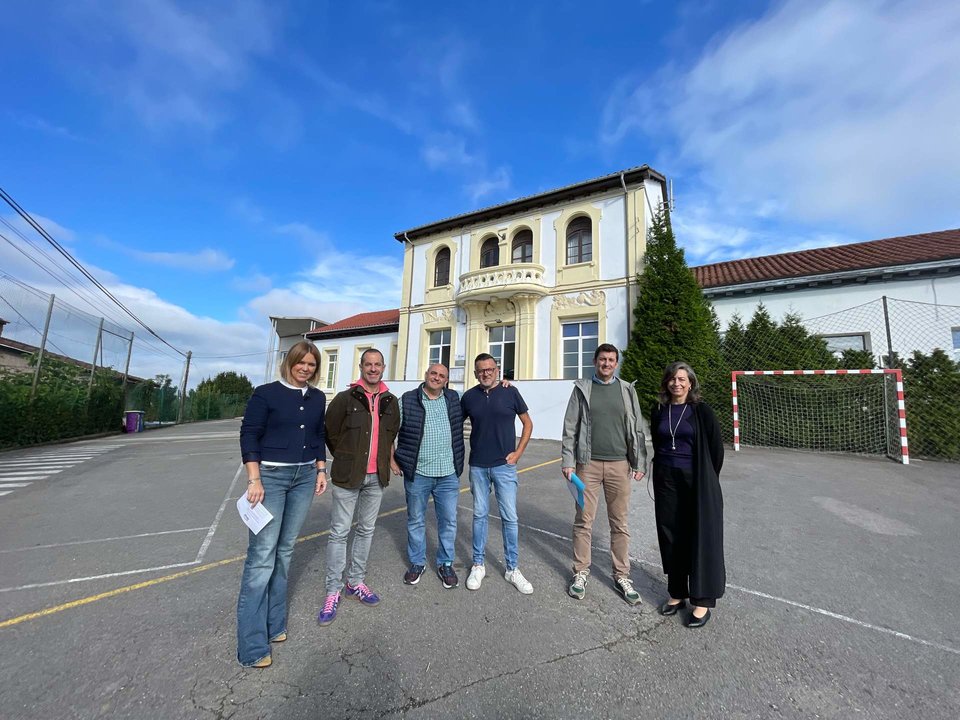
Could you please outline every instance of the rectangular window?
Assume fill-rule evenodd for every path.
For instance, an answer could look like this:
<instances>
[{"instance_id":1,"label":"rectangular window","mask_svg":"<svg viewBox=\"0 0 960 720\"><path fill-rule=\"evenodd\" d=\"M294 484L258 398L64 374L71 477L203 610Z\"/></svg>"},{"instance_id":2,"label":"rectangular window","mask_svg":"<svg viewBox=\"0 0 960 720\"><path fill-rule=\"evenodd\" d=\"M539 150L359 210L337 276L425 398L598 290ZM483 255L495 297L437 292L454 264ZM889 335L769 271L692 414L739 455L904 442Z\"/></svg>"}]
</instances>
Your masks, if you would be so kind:
<instances>
[{"instance_id":1,"label":"rectangular window","mask_svg":"<svg viewBox=\"0 0 960 720\"><path fill-rule=\"evenodd\" d=\"M954 350L960 350L960 327L953 327L952 330L952 345Z\"/></svg>"},{"instance_id":2,"label":"rectangular window","mask_svg":"<svg viewBox=\"0 0 960 720\"><path fill-rule=\"evenodd\" d=\"M852 333L840 335L829 335L821 336L826 343L828 350L838 357L842 354L844 350L851 350L862 351L871 349L869 333Z\"/></svg>"},{"instance_id":3,"label":"rectangular window","mask_svg":"<svg viewBox=\"0 0 960 720\"><path fill-rule=\"evenodd\" d=\"M501 377L508 379L515 379L515 325L497 325L489 329L489 354L495 358L501 370Z\"/></svg>"},{"instance_id":4,"label":"rectangular window","mask_svg":"<svg viewBox=\"0 0 960 720\"><path fill-rule=\"evenodd\" d=\"M591 378L594 372L593 356L598 344L598 320L583 320L562 323L563 379Z\"/></svg>"},{"instance_id":5,"label":"rectangular window","mask_svg":"<svg viewBox=\"0 0 960 720\"><path fill-rule=\"evenodd\" d=\"M445 365L448 369L450 366L450 353L451 329L440 330L430 331L429 336L428 359L430 365L438 363Z\"/></svg>"},{"instance_id":6,"label":"rectangular window","mask_svg":"<svg viewBox=\"0 0 960 720\"><path fill-rule=\"evenodd\" d=\"M326 388L332 388L336 387L336 383L338 360L338 351L327 351Z\"/></svg>"}]
</instances>

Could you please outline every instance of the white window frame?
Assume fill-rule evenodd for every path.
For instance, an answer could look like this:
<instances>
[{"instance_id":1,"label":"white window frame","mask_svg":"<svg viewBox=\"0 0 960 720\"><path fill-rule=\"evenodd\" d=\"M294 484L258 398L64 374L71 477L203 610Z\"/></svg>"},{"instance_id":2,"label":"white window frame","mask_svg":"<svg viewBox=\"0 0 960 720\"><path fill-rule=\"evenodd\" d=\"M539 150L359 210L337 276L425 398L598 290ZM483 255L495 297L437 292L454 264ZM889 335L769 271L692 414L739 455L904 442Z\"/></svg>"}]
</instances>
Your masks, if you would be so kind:
<instances>
[{"instance_id":1,"label":"white window frame","mask_svg":"<svg viewBox=\"0 0 960 720\"><path fill-rule=\"evenodd\" d=\"M515 379L516 367L516 326L512 324L498 324L488 327L488 351L495 359L503 377L509 379ZM509 368L505 367L504 362L507 346L513 346L513 365ZM492 335L499 330L502 337L500 340L494 340ZM513 337L507 340L508 329Z\"/></svg>"},{"instance_id":2,"label":"white window frame","mask_svg":"<svg viewBox=\"0 0 960 720\"><path fill-rule=\"evenodd\" d=\"M441 328L428 331L428 351L427 355L428 365L432 365L438 363L442 364L449 368L450 364L451 343L452 333L451 328ZM434 343L435 335L439 335L439 343Z\"/></svg>"},{"instance_id":3,"label":"white window frame","mask_svg":"<svg viewBox=\"0 0 960 720\"><path fill-rule=\"evenodd\" d=\"M593 371L593 355L599 343L599 319L596 317L565 320L561 322L560 342L561 364L561 371L563 379L575 379L592 377ZM576 368L576 375L569 372L575 367L567 364L567 356L569 352L568 341L576 341L576 351L579 362ZM578 334L574 336L566 336L566 328L578 325ZM585 324L592 324L595 326L593 335L583 334ZM588 348L592 344L592 349Z\"/></svg>"}]
</instances>

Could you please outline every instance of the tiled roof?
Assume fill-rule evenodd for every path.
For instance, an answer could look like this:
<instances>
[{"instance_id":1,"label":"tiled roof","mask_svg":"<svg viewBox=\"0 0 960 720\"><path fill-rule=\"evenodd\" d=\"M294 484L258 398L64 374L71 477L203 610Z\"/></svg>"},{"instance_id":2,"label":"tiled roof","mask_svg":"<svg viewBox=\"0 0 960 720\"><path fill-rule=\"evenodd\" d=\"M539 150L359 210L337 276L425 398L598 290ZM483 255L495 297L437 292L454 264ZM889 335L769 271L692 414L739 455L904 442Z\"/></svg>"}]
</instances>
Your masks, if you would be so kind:
<instances>
[{"instance_id":1,"label":"tiled roof","mask_svg":"<svg viewBox=\"0 0 960 720\"><path fill-rule=\"evenodd\" d=\"M699 284L704 289L765 281L814 276L839 272L908 265L960 258L960 228L936 232L889 238L865 242L715 263L692 268Z\"/></svg>"},{"instance_id":2,"label":"tiled roof","mask_svg":"<svg viewBox=\"0 0 960 720\"><path fill-rule=\"evenodd\" d=\"M321 337L334 333L386 327L399 324L399 309L386 310L363 313L351 316L313 331L306 333L307 339Z\"/></svg>"}]
</instances>

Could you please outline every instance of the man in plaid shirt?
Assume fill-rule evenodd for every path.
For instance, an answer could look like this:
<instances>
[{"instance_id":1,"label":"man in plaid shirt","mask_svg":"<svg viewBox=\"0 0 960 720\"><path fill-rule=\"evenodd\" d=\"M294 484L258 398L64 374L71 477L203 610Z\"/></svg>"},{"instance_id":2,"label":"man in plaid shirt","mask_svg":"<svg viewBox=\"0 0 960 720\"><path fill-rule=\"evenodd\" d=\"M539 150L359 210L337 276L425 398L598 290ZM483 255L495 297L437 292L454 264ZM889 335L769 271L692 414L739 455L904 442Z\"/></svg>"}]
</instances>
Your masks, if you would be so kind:
<instances>
[{"instance_id":1,"label":"man in plaid shirt","mask_svg":"<svg viewBox=\"0 0 960 720\"><path fill-rule=\"evenodd\" d=\"M464 458L463 415L458 394L447 388L448 370L443 364L433 364L427 370L423 383L417 388L403 394L400 405L402 419L392 468L394 473L403 475L407 509L407 549L410 566L404 576L405 584L417 585L426 567L425 517L428 500L434 498L438 529L437 574L446 589L458 587L459 581L452 567L456 534L459 478L463 470Z\"/></svg>"}]
</instances>

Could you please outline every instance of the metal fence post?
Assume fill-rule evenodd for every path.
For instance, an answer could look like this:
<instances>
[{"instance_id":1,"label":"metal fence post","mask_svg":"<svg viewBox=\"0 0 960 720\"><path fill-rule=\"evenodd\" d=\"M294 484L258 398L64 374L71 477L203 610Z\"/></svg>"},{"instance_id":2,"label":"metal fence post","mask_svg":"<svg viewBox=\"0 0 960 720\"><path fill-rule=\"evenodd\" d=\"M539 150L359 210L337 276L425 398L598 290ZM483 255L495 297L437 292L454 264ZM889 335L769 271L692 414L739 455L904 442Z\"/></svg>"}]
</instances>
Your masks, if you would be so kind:
<instances>
[{"instance_id":1,"label":"metal fence post","mask_svg":"<svg viewBox=\"0 0 960 720\"><path fill-rule=\"evenodd\" d=\"M95 347L91 364L91 370L88 385L87 396L89 401L92 390L93 381L97 363L97 357L100 351L104 319L102 316L100 319Z\"/></svg>"},{"instance_id":2,"label":"metal fence post","mask_svg":"<svg viewBox=\"0 0 960 720\"><path fill-rule=\"evenodd\" d=\"M39 378L40 371L51 321L55 298L55 294L51 294L50 298L40 346L38 352L35 370L30 395L30 403L34 399Z\"/></svg>"},{"instance_id":3,"label":"metal fence post","mask_svg":"<svg viewBox=\"0 0 960 720\"><path fill-rule=\"evenodd\" d=\"M889 314L888 309L887 296L883 295L882 298L882 302L886 339L888 356L887 354L887 367L891 367L894 361L890 325Z\"/></svg>"}]
</instances>

